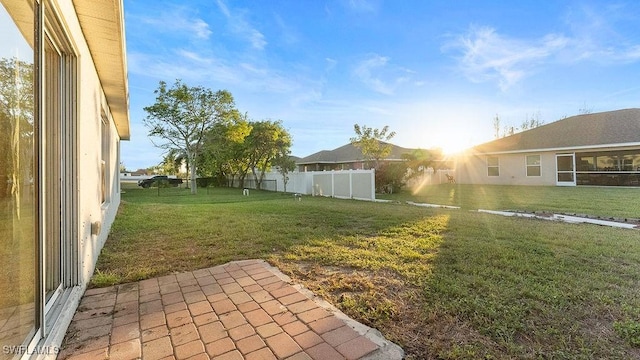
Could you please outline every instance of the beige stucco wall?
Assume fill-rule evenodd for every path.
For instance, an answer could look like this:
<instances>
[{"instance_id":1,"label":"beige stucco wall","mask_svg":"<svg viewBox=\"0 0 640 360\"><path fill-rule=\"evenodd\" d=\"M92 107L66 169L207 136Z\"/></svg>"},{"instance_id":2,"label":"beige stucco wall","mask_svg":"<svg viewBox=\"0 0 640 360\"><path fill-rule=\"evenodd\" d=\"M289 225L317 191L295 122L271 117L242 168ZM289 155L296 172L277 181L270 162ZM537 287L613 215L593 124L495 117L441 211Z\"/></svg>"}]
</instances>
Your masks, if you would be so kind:
<instances>
[{"instance_id":1,"label":"beige stucco wall","mask_svg":"<svg viewBox=\"0 0 640 360\"><path fill-rule=\"evenodd\" d=\"M556 185L556 173L555 152L534 152L530 153L508 154L495 155L499 158L499 176L488 176L487 161L487 156L483 154L467 154L461 155L457 162L456 177L457 182L463 184L481 184L504 185ZM526 155L540 155L541 165L541 176L526 176Z\"/></svg>"},{"instance_id":2,"label":"beige stucco wall","mask_svg":"<svg viewBox=\"0 0 640 360\"><path fill-rule=\"evenodd\" d=\"M59 15L64 21L65 31L76 52L77 58L77 142L77 195L78 203L79 283L86 283L90 280L98 255L104 244L116 214L120 201L118 170L119 170L119 137L95 67L71 0L59 0L55 2ZM110 136L108 170L107 190L110 194L106 197L110 200L103 204L101 196L102 126L102 113L107 117ZM101 225L98 234L91 234L92 223Z\"/></svg>"}]
</instances>

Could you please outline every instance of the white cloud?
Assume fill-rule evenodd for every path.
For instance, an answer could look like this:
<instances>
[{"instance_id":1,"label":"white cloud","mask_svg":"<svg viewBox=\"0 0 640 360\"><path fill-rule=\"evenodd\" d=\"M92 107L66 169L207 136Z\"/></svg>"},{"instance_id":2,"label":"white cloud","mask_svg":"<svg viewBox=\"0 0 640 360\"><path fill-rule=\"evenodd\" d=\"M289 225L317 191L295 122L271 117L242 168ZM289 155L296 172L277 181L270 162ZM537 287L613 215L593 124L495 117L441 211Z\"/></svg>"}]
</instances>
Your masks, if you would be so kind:
<instances>
[{"instance_id":1,"label":"white cloud","mask_svg":"<svg viewBox=\"0 0 640 360\"><path fill-rule=\"evenodd\" d=\"M173 49L175 56L168 56L161 54L151 54L132 52L128 53L128 67L131 74L162 80L181 79L188 83L216 83L216 86L221 86L275 94L294 94L297 98L300 93L306 91L310 88L314 89L318 86L298 73L283 72L248 62L236 62L231 59L223 59L205 54L183 49Z\"/></svg>"},{"instance_id":2,"label":"white cloud","mask_svg":"<svg viewBox=\"0 0 640 360\"><path fill-rule=\"evenodd\" d=\"M235 13L231 12L227 5L221 0L217 0L216 2L220 10L228 20L229 28L235 33L244 38L244 40L248 41L254 49L263 50L267 44L267 42L263 34L252 26L245 18L244 13L240 11Z\"/></svg>"},{"instance_id":3,"label":"white cloud","mask_svg":"<svg viewBox=\"0 0 640 360\"><path fill-rule=\"evenodd\" d=\"M242 80L242 74L239 73L234 66L229 66L219 59L203 56L204 55L181 49L176 49L174 52L175 56L166 56L163 54L149 54L133 52L129 52L128 57L128 69L131 74L168 81L175 79L182 79L187 82L201 81L203 79L209 79L216 82L227 84L231 84Z\"/></svg>"},{"instance_id":4,"label":"white cloud","mask_svg":"<svg viewBox=\"0 0 640 360\"><path fill-rule=\"evenodd\" d=\"M208 39L212 33L209 29L209 25L204 21L201 19L196 19L192 21L191 28L194 33L195 33L198 38L203 39Z\"/></svg>"},{"instance_id":5,"label":"white cloud","mask_svg":"<svg viewBox=\"0 0 640 360\"><path fill-rule=\"evenodd\" d=\"M346 0L345 2L345 6L350 9L357 12L374 12L377 10L377 6L373 1L369 0Z\"/></svg>"},{"instance_id":6,"label":"white cloud","mask_svg":"<svg viewBox=\"0 0 640 360\"><path fill-rule=\"evenodd\" d=\"M458 51L459 68L469 80L476 82L496 81L503 92L548 64L569 66L581 62L592 62L607 66L612 66L640 61L640 46L636 37L630 37L629 32L622 30L637 26L637 12L624 6L614 4L592 5L583 4L572 9L565 15L566 34L551 33L535 39L524 39L506 36L489 27L473 27L465 34L456 36L442 47L444 51Z\"/></svg>"},{"instance_id":7,"label":"white cloud","mask_svg":"<svg viewBox=\"0 0 640 360\"><path fill-rule=\"evenodd\" d=\"M634 45L624 50L621 54L620 58L622 59L626 59L630 61L636 61L640 60L640 45Z\"/></svg>"},{"instance_id":8,"label":"white cloud","mask_svg":"<svg viewBox=\"0 0 640 360\"><path fill-rule=\"evenodd\" d=\"M497 81L502 90L506 90L525 77L538 66L567 46L569 39L561 35L551 34L537 40L529 41L511 38L498 34L492 27L472 27L468 33L457 37L451 42L443 47L444 50L453 49L460 50L459 65L464 74L473 82Z\"/></svg>"},{"instance_id":9,"label":"white cloud","mask_svg":"<svg viewBox=\"0 0 640 360\"><path fill-rule=\"evenodd\" d=\"M329 72L331 71L337 66L338 62L337 60L330 58L325 58L326 65L325 66L325 72Z\"/></svg>"},{"instance_id":10,"label":"white cloud","mask_svg":"<svg viewBox=\"0 0 640 360\"><path fill-rule=\"evenodd\" d=\"M405 69L389 65L389 58L375 54L371 54L365 59L359 62L355 67L353 71L354 76L371 89L382 94L391 95L399 85L408 81L409 79L410 70Z\"/></svg>"},{"instance_id":11,"label":"white cloud","mask_svg":"<svg viewBox=\"0 0 640 360\"><path fill-rule=\"evenodd\" d=\"M144 26L152 26L155 32L170 33L183 33L189 35L193 35L196 39L203 40L208 40L212 33L208 23L200 18L190 15L187 9L175 7L158 12L155 16L142 15L134 16L133 24L137 22Z\"/></svg>"},{"instance_id":12,"label":"white cloud","mask_svg":"<svg viewBox=\"0 0 640 360\"><path fill-rule=\"evenodd\" d=\"M290 45L295 44L299 42L299 34L285 22L283 18L279 14L275 14L274 17L275 21L278 26L280 30L282 41L286 44Z\"/></svg>"},{"instance_id":13,"label":"white cloud","mask_svg":"<svg viewBox=\"0 0 640 360\"><path fill-rule=\"evenodd\" d=\"M583 4L567 14L565 21L572 34L572 48L567 57L571 56L580 61L592 61L604 64L614 64L634 62L640 60L640 44L637 44L637 37L629 37L628 34L636 34L622 31L630 26L637 27L637 10L618 4L606 4L598 6Z\"/></svg>"},{"instance_id":14,"label":"white cloud","mask_svg":"<svg viewBox=\"0 0 640 360\"><path fill-rule=\"evenodd\" d=\"M221 11L225 16L225 17L229 18L231 17L231 13L229 9L223 1L219 0L216 1L216 2Z\"/></svg>"},{"instance_id":15,"label":"white cloud","mask_svg":"<svg viewBox=\"0 0 640 360\"><path fill-rule=\"evenodd\" d=\"M175 51L181 56L185 58L204 65L209 65L212 63L212 59L204 56L203 55L196 52L183 49L179 49Z\"/></svg>"},{"instance_id":16,"label":"white cloud","mask_svg":"<svg viewBox=\"0 0 640 360\"><path fill-rule=\"evenodd\" d=\"M354 74L366 85L375 91L385 94L392 94L392 88L386 84L381 80L373 75L372 72L385 66L388 62L388 58L377 55L373 55L373 56L359 63L354 70Z\"/></svg>"}]
</instances>

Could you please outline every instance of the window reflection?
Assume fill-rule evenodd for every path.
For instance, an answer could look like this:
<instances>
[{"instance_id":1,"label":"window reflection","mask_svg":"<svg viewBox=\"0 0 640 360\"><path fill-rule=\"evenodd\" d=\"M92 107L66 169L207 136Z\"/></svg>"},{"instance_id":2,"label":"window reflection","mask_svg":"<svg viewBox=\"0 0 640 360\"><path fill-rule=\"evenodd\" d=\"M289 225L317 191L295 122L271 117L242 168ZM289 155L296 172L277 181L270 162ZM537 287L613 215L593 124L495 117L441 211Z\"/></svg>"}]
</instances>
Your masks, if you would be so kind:
<instances>
[{"instance_id":1,"label":"window reflection","mask_svg":"<svg viewBox=\"0 0 640 360\"><path fill-rule=\"evenodd\" d=\"M617 151L581 153L576 154L577 164L577 183L580 185L596 185L619 186L640 186L640 151L636 150L629 150L625 151Z\"/></svg>"},{"instance_id":2,"label":"window reflection","mask_svg":"<svg viewBox=\"0 0 640 360\"><path fill-rule=\"evenodd\" d=\"M526 157L526 175L529 176L541 176L541 164L540 155L529 155L527 156Z\"/></svg>"},{"instance_id":3,"label":"window reflection","mask_svg":"<svg viewBox=\"0 0 640 360\"><path fill-rule=\"evenodd\" d=\"M3 264L0 268L0 316L0 343L4 346L18 346L29 340L34 328L35 320L35 308L34 304L36 280L35 269L35 235L34 142L34 107L33 24L33 5L25 1L3 1L0 6L0 33L3 39L3 44L0 49L0 260ZM16 355L2 351L0 358L10 358Z\"/></svg>"},{"instance_id":4,"label":"window reflection","mask_svg":"<svg viewBox=\"0 0 640 360\"><path fill-rule=\"evenodd\" d=\"M487 172L488 176L499 176L499 159L500 158L491 156L487 158Z\"/></svg>"}]
</instances>

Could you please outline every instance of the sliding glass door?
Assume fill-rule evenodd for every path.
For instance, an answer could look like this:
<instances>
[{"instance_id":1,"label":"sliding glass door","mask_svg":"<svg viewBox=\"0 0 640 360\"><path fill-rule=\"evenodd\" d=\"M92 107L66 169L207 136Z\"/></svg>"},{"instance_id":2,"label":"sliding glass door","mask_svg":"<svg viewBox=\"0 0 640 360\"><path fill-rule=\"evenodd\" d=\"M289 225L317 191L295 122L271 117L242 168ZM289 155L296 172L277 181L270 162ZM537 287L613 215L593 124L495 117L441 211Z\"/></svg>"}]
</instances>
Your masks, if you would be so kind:
<instances>
[{"instance_id":1,"label":"sliding glass door","mask_svg":"<svg viewBox=\"0 0 640 360\"><path fill-rule=\"evenodd\" d=\"M55 322L61 307L61 294L75 284L76 261L74 255L77 223L75 193L75 136L75 58L70 44L52 12L45 11L46 25L43 40L44 86L42 133L41 138L44 144L41 151L41 198L40 207L43 211L41 228L44 253L42 261L44 316L43 336L47 336L50 326Z\"/></svg>"},{"instance_id":2,"label":"sliding glass door","mask_svg":"<svg viewBox=\"0 0 640 360\"><path fill-rule=\"evenodd\" d=\"M64 303L62 294L77 283L77 227L76 170L75 165L76 151L76 76L74 51L53 13L45 10L46 1L0 0L0 103L0 290L0 359L8 359L32 350L36 341L46 336Z\"/></svg>"},{"instance_id":3,"label":"sliding glass door","mask_svg":"<svg viewBox=\"0 0 640 360\"><path fill-rule=\"evenodd\" d=\"M0 50L0 264L0 343L5 351L0 351L0 359L13 358L15 351L6 351L22 345L33 336L38 325L35 301L37 289L37 246L37 206L35 186L35 172L36 156L34 134L35 107L34 102L34 20L33 3L26 1L3 1L0 5L0 32L2 39Z\"/></svg>"}]
</instances>

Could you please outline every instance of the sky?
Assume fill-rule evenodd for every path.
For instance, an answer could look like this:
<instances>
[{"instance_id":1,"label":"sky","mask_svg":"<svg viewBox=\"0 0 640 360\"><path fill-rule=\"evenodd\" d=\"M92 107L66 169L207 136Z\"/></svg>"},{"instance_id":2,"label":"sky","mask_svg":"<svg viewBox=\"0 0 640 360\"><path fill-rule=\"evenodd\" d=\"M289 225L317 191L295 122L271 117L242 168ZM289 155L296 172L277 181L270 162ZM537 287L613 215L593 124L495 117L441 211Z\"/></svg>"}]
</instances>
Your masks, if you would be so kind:
<instances>
[{"instance_id":1,"label":"sky","mask_svg":"<svg viewBox=\"0 0 640 360\"><path fill-rule=\"evenodd\" d=\"M214 91L225 89L233 94L237 108L252 120L280 120L293 138L292 155L303 157L347 144L355 134L353 124L375 128L387 126L397 134L389 141L402 147L427 149L439 147L450 153L494 139L494 118L498 117L502 126L518 126L530 118L546 123L582 113L640 107L640 1L555 1L399 0L303 0L233 1L229 0L149 1L124 0L130 102L131 140L121 143L121 160L129 171L160 164L164 151L154 146L142 121L147 115L142 109L155 103L154 91L162 80L172 85L178 78L190 86L204 86Z\"/></svg>"}]
</instances>

